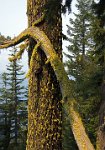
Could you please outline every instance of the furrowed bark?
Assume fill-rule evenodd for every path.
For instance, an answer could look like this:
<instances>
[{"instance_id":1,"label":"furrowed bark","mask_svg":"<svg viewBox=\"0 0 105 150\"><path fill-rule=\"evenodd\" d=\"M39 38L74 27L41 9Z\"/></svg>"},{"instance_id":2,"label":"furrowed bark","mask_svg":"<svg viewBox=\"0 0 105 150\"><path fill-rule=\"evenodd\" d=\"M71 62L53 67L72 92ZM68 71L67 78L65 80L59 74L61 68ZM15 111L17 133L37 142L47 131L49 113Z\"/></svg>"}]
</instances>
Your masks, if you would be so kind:
<instances>
[{"instance_id":1,"label":"furrowed bark","mask_svg":"<svg viewBox=\"0 0 105 150\"><path fill-rule=\"evenodd\" d=\"M28 127L27 146L27 150L35 149L36 150L49 150L56 149L54 150L62 149L62 104L59 102L62 98L58 81L57 80L53 70L50 64L46 64L47 59L45 54L42 50L42 46L41 48L40 46L34 55L33 52L37 48L35 47L36 43L32 38L29 38L29 43L30 41L28 54L30 70L31 70L29 81L29 86L28 115ZM57 53L59 53L59 58L62 53L61 33L62 29L61 14L61 10L59 6L59 9L57 4L56 9L55 8L56 13L55 15L53 14L49 17L51 22L53 22L53 24L51 24L47 23L48 19L46 15L49 15L49 10L51 9L51 5L49 6L47 10L46 11L45 5L46 5L51 1L47 0L27 0L27 7L28 27L29 27L34 25L39 27L48 37ZM34 59L30 59L32 58L32 55ZM58 3L60 2L59 0ZM39 43L38 41L37 44Z\"/></svg>"}]
</instances>

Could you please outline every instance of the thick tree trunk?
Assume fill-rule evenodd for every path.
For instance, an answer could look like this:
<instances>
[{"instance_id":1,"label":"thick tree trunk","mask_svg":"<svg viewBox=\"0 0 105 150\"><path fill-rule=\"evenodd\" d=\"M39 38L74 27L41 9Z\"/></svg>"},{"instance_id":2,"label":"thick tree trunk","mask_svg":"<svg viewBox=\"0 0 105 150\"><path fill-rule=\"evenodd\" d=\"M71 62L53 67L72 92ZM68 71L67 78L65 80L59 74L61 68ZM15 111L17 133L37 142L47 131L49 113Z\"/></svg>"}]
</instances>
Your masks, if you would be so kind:
<instances>
[{"instance_id":1,"label":"thick tree trunk","mask_svg":"<svg viewBox=\"0 0 105 150\"><path fill-rule=\"evenodd\" d=\"M62 148L62 140L61 136L62 130L61 126L62 114L62 105L60 102L61 98L61 94L59 84L57 80L54 72L50 64L46 64L46 60L47 60L45 55L40 48L36 53L36 57L34 60L34 67L30 76L29 83L29 91L28 112L28 127L27 146L27 150L50 150L54 149L57 150L61 150ZM47 35L48 36L57 52L59 52L59 56L61 56L61 46L62 46L60 34L61 32L61 20L59 12L55 17L55 21L54 25L50 28L48 24L44 21L38 25ZM42 16L42 8L44 4L46 4L47 0L27 0L27 5L28 25L29 27L33 25L31 24L36 20ZM33 49L36 43L31 39L30 38L29 55L29 64L32 53Z\"/></svg>"},{"instance_id":2,"label":"thick tree trunk","mask_svg":"<svg viewBox=\"0 0 105 150\"><path fill-rule=\"evenodd\" d=\"M98 133L97 133L97 150L105 150L105 125L103 127L102 126L98 129ZM101 128L102 128L102 129Z\"/></svg>"}]
</instances>

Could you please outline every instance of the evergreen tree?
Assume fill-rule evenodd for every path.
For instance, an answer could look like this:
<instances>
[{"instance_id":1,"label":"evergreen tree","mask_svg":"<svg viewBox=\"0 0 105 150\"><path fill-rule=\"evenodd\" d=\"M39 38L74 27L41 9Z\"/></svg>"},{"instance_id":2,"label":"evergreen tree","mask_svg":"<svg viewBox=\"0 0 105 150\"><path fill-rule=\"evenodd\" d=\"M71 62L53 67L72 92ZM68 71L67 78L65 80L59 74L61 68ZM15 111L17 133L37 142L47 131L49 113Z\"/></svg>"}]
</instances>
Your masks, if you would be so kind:
<instances>
[{"instance_id":1,"label":"evergreen tree","mask_svg":"<svg viewBox=\"0 0 105 150\"><path fill-rule=\"evenodd\" d=\"M94 52L94 48L95 44L94 39L92 35L92 22L94 17L92 13L91 4L92 6L92 1L88 0L78 0L76 5L77 11L78 9L78 14L74 14L74 18L76 19L70 19L70 27L68 24L68 42L69 40L68 52L70 53L66 54L68 60L65 65L66 65L68 74L70 77L72 81L71 80L72 89L74 89L75 98L78 99L78 106L82 116L83 116L83 120L84 122L90 138L94 144L95 146L96 136L97 120L98 120L97 116L98 112L97 109L99 105L99 89L95 87L97 86L97 81L95 77L99 70L99 67L95 63L92 54Z\"/></svg>"},{"instance_id":2,"label":"evergreen tree","mask_svg":"<svg viewBox=\"0 0 105 150\"><path fill-rule=\"evenodd\" d=\"M11 102L9 98L9 95L7 87L7 83L8 81L6 72L5 74L4 72L1 76L1 77L0 81L1 79L0 92L0 149L3 150L8 150L6 149L10 146L9 145L11 139L10 137L11 123L11 115L12 111Z\"/></svg>"},{"instance_id":3,"label":"evergreen tree","mask_svg":"<svg viewBox=\"0 0 105 150\"><path fill-rule=\"evenodd\" d=\"M11 122L11 127L12 133L11 135L13 139L12 143L16 144L14 145L16 146L21 143L22 138L21 137L23 133L22 132L22 128L25 129L23 128L27 127L27 100L25 96L26 94L26 90L24 86L23 85L23 81L25 80L24 75L25 74L22 70L22 65L18 64L21 62L13 60L15 61L11 62L10 63L7 67L8 83L8 89L10 98L13 108ZM11 52L10 56L14 56L17 51L18 50L14 47L11 51ZM21 144L26 144L24 143L23 143Z\"/></svg>"},{"instance_id":4,"label":"evergreen tree","mask_svg":"<svg viewBox=\"0 0 105 150\"><path fill-rule=\"evenodd\" d=\"M90 22L90 17L91 13L90 11L91 1L87 0L86 1L80 0L78 0L76 6L78 10L78 14L73 13L75 18L74 21L71 17L70 22L70 27L68 24L68 40L70 44L68 47L69 55L66 55L69 59L67 64L68 68L68 74L75 79L77 86L76 84L78 90L81 91L81 95L83 96L84 91L82 87L81 87L83 84L84 77L84 73L83 72L86 67L87 64L89 60L88 61L89 57L87 55L88 52L92 50L93 45L92 40L90 36L90 29L91 27ZM81 89L82 88L82 91ZM79 93L80 95L80 92Z\"/></svg>"},{"instance_id":5,"label":"evergreen tree","mask_svg":"<svg viewBox=\"0 0 105 150\"><path fill-rule=\"evenodd\" d=\"M98 124L97 141L97 149L101 149L103 150L105 147L105 116L105 46L104 42L105 36L105 2L104 0L100 0L96 5L94 2L93 7L94 8L93 10L94 16L95 14L94 20L92 26L93 24L93 36L95 44L95 47L93 55L94 56L94 60L97 65L99 68L99 70L96 75L96 79L98 84L97 85L98 90L99 88L100 94L99 92L100 96L100 108L98 107L99 122Z\"/></svg>"}]
</instances>

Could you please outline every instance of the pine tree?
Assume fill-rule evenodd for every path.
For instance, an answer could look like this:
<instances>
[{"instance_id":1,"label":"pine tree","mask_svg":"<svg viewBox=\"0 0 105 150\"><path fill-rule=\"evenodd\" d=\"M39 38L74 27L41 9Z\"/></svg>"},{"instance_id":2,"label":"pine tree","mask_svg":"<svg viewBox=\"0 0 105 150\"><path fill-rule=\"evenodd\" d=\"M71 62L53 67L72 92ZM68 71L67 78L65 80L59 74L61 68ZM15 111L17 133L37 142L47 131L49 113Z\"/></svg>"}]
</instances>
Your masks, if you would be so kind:
<instances>
[{"instance_id":1,"label":"pine tree","mask_svg":"<svg viewBox=\"0 0 105 150\"><path fill-rule=\"evenodd\" d=\"M78 14L73 13L75 18L74 21L71 17L70 22L70 27L68 24L68 40L70 44L68 47L69 55L65 55L69 58L69 60L67 64L69 66L68 69L68 74L75 79L76 83L78 87L77 87L80 92L81 90L81 95L83 95L84 92L81 86L84 79L84 75L83 71L86 67L87 62L90 61L87 59L89 59L87 55L88 51L92 51L91 50L93 46L92 39L90 37L90 27L91 29L90 22L90 17L91 13L90 11L91 1L88 0L84 1L79 0L76 2L78 2L76 6L78 11ZM82 79L81 77L82 75Z\"/></svg>"},{"instance_id":2,"label":"pine tree","mask_svg":"<svg viewBox=\"0 0 105 150\"><path fill-rule=\"evenodd\" d=\"M70 18L70 25L66 26L68 27L68 36L69 46L67 47L69 53L65 55L67 56L68 60L65 64L67 68L68 75L69 75L72 81L71 80L72 89L74 89L75 98L78 99L78 106L82 116L83 116L83 120L84 122L90 138L94 144L95 146L96 138L96 132L98 121L97 115L98 113L97 109L99 105L99 89L95 87L97 86L97 81L95 77L99 70L99 67L95 64L94 59L92 54L94 51L94 46L95 44L94 39L92 35L92 24L91 26L94 17L92 13L91 4L92 6L92 1L88 0L78 0L76 5L77 11L78 9L78 14L74 13L74 17L75 19ZM96 103L95 104L95 105L92 104Z\"/></svg>"},{"instance_id":3,"label":"pine tree","mask_svg":"<svg viewBox=\"0 0 105 150\"><path fill-rule=\"evenodd\" d=\"M0 92L0 149L6 150L9 146L10 140L11 140L10 136L11 124L11 115L12 111L11 102L9 98L9 95L7 87L8 81L6 72L5 74L4 72L1 76L1 77L0 81L1 79Z\"/></svg>"},{"instance_id":4,"label":"pine tree","mask_svg":"<svg viewBox=\"0 0 105 150\"><path fill-rule=\"evenodd\" d=\"M98 4L93 3L93 12L95 15L93 23L93 34L95 45L94 56L94 60L97 65L99 68L99 70L96 75L96 79L98 84L97 85L98 90L99 88L100 94L100 108L98 107L99 122L98 124L97 141L97 149L101 149L104 150L105 148L105 117L105 86L105 46L104 42L105 36L105 5L105 1L101 0L100 0Z\"/></svg>"},{"instance_id":5,"label":"pine tree","mask_svg":"<svg viewBox=\"0 0 105 150\"><path fill-rule=\"evenodd\" d=\"M11 135L13 139L13 143L14 143L16 147L17 145L17 144L21 143L21 140L23 139L18 139L21 137L22 133L22 125L23 127L23 128L27 126L27 102L25 97L26 93L26 90L24 86L23 85L23 81L25 80L24 75L25 74L22 70L22 65L18 64L21 62L13 60L15 61L11 62L10 63L7 67L8 83L8 89L10 97L11 102L13 106L12 117L11 121L12 123L11 125L12 133ZM14 47L11 51L11 52L10 56L14 56L17 51L18 50ZM21 130L21 132L19 131ZM24 142L23 144L25 144Z\"/></svg>"}]
</instances>

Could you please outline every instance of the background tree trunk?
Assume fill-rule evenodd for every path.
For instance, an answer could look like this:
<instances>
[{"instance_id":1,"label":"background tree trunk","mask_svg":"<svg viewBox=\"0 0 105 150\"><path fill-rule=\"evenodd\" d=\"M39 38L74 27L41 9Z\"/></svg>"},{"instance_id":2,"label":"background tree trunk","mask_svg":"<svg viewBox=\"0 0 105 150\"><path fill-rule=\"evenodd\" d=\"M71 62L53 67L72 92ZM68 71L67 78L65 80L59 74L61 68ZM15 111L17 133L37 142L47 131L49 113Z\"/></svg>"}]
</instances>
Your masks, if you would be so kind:
<instances>
[{"instance_id":1,"label":"background tree trunk","mask_svg":"<svg viewBox=\"0 0 105 150\"><path fill-rule=\"evenodd\" d=\"M100 93L101 97L100 107L99 114L99 128L97 134L97 150L105 150L105 43L104 45L105 37L105 32L104 28L105 24L105 2L104 0L100 0L98 4L95 5L96 13L97 13L97 17L99 21L99 27L101 35L100 33L99 35L99 30L96 35L97 49L99 52L99 54L98 54L100 58L99 60L98 58L98 61L100 65L102 68L102 75L101 90L100 88L101 94ZM101 58L100 56L101 53Z\"/></svg>"},{"instance_id":2,"label":"background tree trunk","mask_svg":"<svg viewBox=\"0 0 105 150\"><path fill-rule=\"evenodd\" d=\"M28 127L27 146L27 150L34 150L32 149L39 150L50 150L54 149L57 150L61 150L62 148L62 137L61 139L62 129L61 125L62 117L62 103L61 105L60 101L62 98L58 81L57 80L53 70L50 64L46 64L46 60L47 60L45 55L40 48L36 53L36 57L34 61L34 67L30 76L29 83L29 91L28 112ZM50 26L46 21L46 20L42 21L38 26L45 32L51 41L54 46L55 50L58 52L60 57L62 57L61 54L62 50L61 35L61 17L60 10L59 8L58 13L55 17L54 23L50 28ZM41 17L43 13L42 8L47 2L47 0L27 0L27 9L28 23L28 27L32 26L32 23L36 20ZM29 51L29 63L30 65L30 60L32 53L34 47L36 43L31 39L28 41L30 42Z\"/></svg>"}]
</instances>

